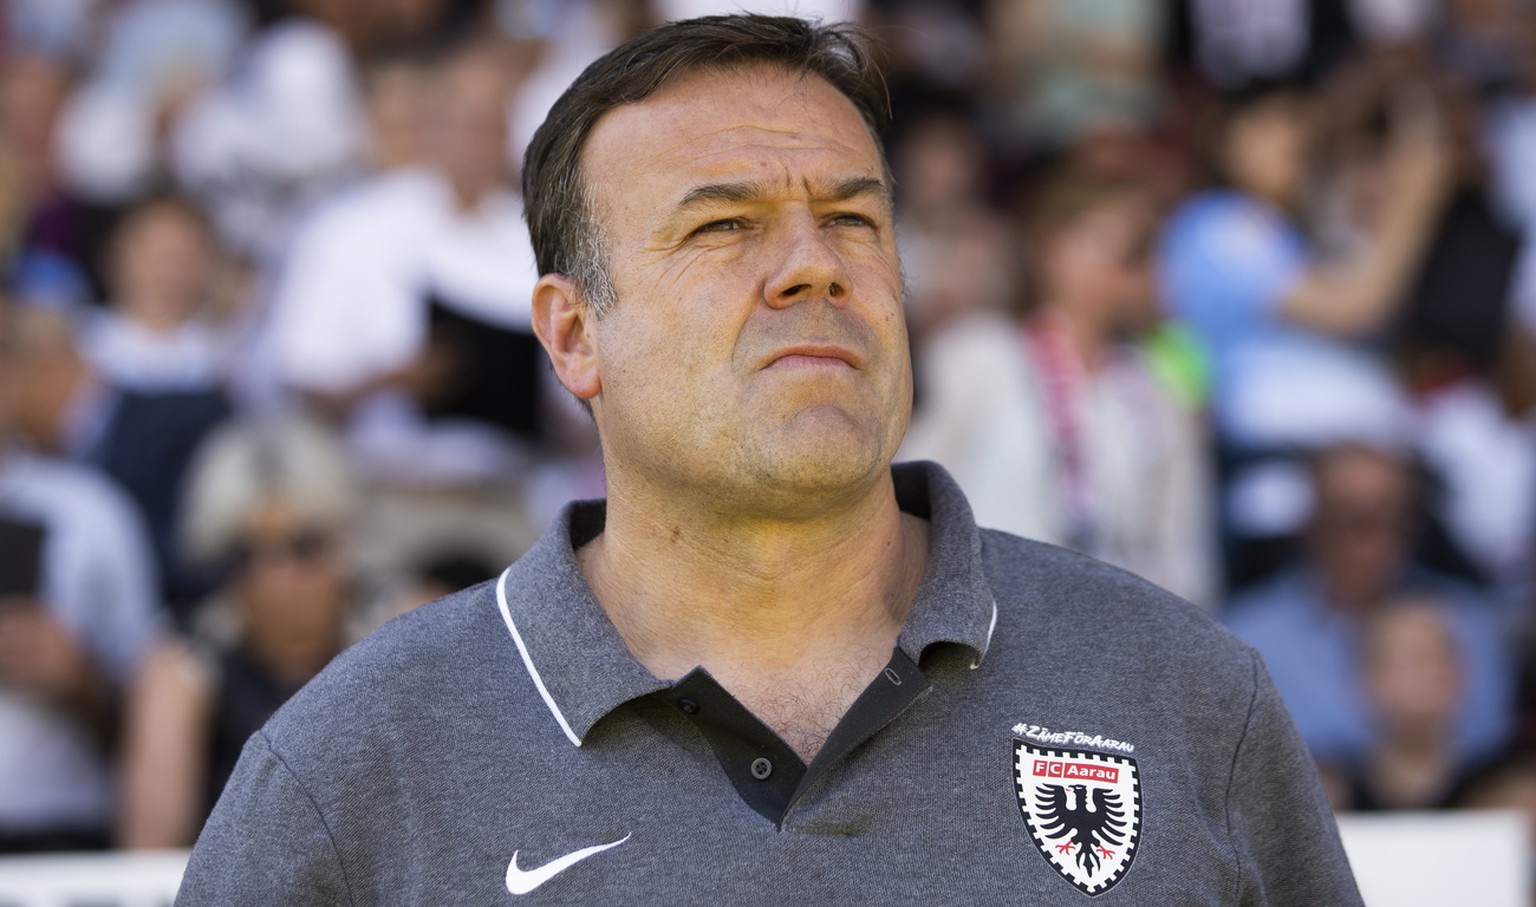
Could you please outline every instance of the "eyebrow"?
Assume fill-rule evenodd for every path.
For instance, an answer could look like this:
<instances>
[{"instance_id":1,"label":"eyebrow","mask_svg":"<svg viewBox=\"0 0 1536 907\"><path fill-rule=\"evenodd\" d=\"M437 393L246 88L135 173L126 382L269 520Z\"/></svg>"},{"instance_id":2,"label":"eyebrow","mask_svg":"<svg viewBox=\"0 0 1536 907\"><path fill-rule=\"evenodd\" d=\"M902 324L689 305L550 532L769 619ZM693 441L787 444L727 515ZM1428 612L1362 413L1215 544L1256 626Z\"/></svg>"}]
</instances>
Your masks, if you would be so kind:
<instances>
[{"instance_id":1,"label":"eyebrow","mask_svg":"<svg viewBox=\"0 0 1536 907\"><path fill-rule=\"evenodd\" d=\"M755 181L715 183L696 186L687 193L675 208L676 213L696 206L711 203L742 203L765 197L770 194L764 185ZM824 191L818 191L812 186L812 194L817 201L839 202L875 194L889 200L889 190L884 180L874 177L863 176L846 179L833 184Z\"/></svg>"}]
</instances>

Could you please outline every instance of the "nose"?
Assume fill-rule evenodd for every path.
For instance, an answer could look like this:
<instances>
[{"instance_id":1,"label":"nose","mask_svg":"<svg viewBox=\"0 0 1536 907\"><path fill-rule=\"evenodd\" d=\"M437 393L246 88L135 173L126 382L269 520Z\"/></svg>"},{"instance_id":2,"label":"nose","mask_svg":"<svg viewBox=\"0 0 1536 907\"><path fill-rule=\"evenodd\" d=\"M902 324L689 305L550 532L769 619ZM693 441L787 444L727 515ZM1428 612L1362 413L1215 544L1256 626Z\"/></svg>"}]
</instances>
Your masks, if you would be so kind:
<instances>
[{"instance_id":1,"label":"nose","mask_svg":"<svg viewBox=\"0 0 1536 907\"><path fill-rule=\"evenodd\" d=\"M764 285L766 301L772 307L781 308L805 301L821 299L840 305L847 299L850 291L847 269L844 260L816 220L808 213L784 226L777 268Z\"/></svg>"}]
</instances>

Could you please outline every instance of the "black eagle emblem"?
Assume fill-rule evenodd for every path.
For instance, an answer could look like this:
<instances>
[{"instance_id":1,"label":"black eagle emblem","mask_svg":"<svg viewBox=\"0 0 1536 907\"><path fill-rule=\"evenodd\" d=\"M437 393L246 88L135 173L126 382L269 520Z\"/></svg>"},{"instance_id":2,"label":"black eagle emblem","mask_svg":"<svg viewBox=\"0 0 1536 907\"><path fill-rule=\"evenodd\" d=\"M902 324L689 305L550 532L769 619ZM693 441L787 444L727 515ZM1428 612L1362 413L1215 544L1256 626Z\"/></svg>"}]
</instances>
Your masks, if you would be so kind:
<instances>
[{"instance_id":1,"label":"black eagle emblem","mask_svg":"<svg viewBox=\"0 0 1536 907\"><path fill-rule=\"evenodd\" d=\"M1099 870L1102 859L1114 858L1113 848L1125 844L1127 829L1126 813L1119 794L1096 786L1090 794L1086 785L1073 783L1069 788L1058 785L1041 785L1036 789L1038 829L1041 835L1052 840L1067 838L1055 847L1061 854L1070 854L1075 850L1075 862L1090 878Z\"/></svg>"}]
</instances>

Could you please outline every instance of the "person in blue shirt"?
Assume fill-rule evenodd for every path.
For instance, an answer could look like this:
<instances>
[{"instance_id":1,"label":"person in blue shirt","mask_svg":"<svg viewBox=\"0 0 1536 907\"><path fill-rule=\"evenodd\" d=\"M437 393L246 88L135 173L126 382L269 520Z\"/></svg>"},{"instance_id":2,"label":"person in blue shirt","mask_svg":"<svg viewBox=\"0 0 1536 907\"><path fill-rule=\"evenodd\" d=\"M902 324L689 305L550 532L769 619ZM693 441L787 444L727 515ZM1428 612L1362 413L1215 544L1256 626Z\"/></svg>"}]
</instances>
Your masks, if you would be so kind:
<instances>
[{"instance_id":1,"label":"person in blue shirt","mask_svg":"<svg viewBox=\"0 0 1536 907\"><path fill-rule=\"evenodd\" d=\"M1309 461L1315 502L1305 530L1301 563L1237 598L1224 619L1236 636L1258 649L1305 742L1318 760L1338 765L1359 761L1377 738L1358 668L1366 627L1374 616L1400 597L1427 597L1443 603L1467 673L1452 742L1458 756L1469 759L1491 754L1505 739L1511 726L1516 675L1500 612L1473 587L1415 563L1410 550L1419 525L1417 485L1412 461L1402 453L1358 444L1340 444L1316 453Z\"/></svg>"},{"instance_id":2,"label":"person in blue shirt","mask_svg":"<svg viewBox=\"0 0 1536 907\"><path fill-rule=\"evenodd\" d=\"M1217 144L1217 164L1226 184L1198 194L1175 213L1166 230L1160 255L1164 295L1173 315L1192 329L1210 353L1216 418L1226 440L1241 447L1299 440L1313 429L1284 422L1292 413L1247 412L1242 405L1271 399L1276 388L1260 386L1282 380L1295 389L1295 364L1322 365L1341 375L1361 369L1348 342L1374 333L1394 314L1425 248L1449 186L1449 153L1432 109L1417 108L1398 117L1384 151L1382 204L1365 238L1338 260L1323 261L1306 240L1300 220L1315 137L1313 102L1300 89L1269 86L1238 98L1228 113Z\"/></svg>"},{"instance_id":3,"label":"person in blue shirt","mask_svg":"<svg viewBox=\"0 0 1536 907\"><path fill-rule=\"evenodd\" d=\"M1382 201L1360 239L1337 257L1322 255L1307 239L1302 218L1317 137L1315 102L1300 88L1267 85L1236 96L1219 130L1214 155L1224 183L1194 196L1170 217L1158 255L1163 297L1171 316L1194 334L1209 359L1212 413L1225 468L1223 498L1228 533L1240 537L1281 537L1294 533L1304 512L1304 481L1290 456L1341 439L1391 441L1404 430L1405 415L1400 390L1386 368L1361 342L1382 328L1396 312L1423 254L1451 184L1450 155L1435 109L1422 104L1403 106L1392 123L1381 153Z\"/></svg>"}]
</instances>

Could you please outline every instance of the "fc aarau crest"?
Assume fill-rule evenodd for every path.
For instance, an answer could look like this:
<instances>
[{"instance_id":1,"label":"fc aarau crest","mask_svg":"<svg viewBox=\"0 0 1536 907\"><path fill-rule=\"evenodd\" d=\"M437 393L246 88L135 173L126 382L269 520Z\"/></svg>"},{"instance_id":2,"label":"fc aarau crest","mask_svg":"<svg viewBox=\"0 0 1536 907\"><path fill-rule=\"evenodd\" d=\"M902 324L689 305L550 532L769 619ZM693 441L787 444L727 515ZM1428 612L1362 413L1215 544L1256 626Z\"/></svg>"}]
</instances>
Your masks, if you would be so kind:
<instances>
[{"instance_id":1,"label":"fc aarau crest","mask_svg":"<svg viewBox=\"0 0 1536 907\"><path fill-rule=\"evenodd\" d=\"M1141 836L1141 788L1134 758L1084 751L1040 748L1015 738L1015 789L1022 815L1033 840L1042 855L1061 876L1085 894L1095 897L1113 888L1130 868Z\"/></svg>"}]
</instances>

